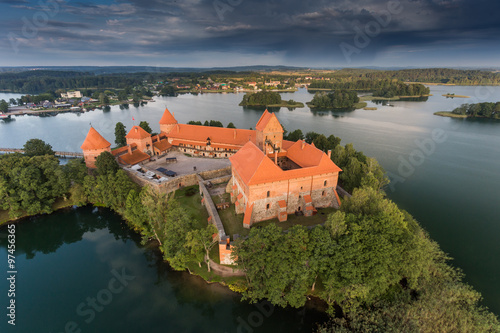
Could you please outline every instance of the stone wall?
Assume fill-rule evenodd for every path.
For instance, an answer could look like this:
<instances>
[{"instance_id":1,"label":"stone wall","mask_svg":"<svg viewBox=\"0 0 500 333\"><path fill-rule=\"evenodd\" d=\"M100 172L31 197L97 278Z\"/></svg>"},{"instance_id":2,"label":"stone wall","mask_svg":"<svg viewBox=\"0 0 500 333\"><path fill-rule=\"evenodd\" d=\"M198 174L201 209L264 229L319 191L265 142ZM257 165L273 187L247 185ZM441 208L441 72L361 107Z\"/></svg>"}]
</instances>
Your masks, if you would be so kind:
<instances>
[{"instance_id":1,"label":"stone wall","mask_svg":"<svg viewBox=\"0 0 500 333\"><path fill-rule=\"evenodd\" d=\"M165 193L169 193L186 186L198 185L198 178L196 173L191 174L182 176L178 176L166 182L159 184L139 176L135 171L124 169L134 181L141 186L149 185L159 191ZM227 167L221 169L205 171L199 173L203 181L212 179L216 178L218 180L214 180L222 183L229 180L231 176L231 167Z\"/></svg>"}]
</instances>

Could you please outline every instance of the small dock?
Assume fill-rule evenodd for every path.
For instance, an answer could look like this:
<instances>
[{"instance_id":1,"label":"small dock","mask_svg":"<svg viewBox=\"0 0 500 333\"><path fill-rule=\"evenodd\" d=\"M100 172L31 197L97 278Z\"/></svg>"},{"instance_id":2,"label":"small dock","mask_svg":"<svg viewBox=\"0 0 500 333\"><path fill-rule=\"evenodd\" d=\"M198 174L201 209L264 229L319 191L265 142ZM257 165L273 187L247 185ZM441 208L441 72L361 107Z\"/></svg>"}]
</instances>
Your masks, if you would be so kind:
<instances>
[{"instance_id":1,"label":"small dock","mask_svg":"<svg viewBox=\"0 0 500 333\"><path fill-rule=\"evenodd\" d=\"M56 157L65 158L83 158L83 153L73 152L68 152L56 151L54 152ZM0 154L17 153L21 153L23 155L24 151L23 149L11 148L0 148Z\"/></svg>"}]
</instances>

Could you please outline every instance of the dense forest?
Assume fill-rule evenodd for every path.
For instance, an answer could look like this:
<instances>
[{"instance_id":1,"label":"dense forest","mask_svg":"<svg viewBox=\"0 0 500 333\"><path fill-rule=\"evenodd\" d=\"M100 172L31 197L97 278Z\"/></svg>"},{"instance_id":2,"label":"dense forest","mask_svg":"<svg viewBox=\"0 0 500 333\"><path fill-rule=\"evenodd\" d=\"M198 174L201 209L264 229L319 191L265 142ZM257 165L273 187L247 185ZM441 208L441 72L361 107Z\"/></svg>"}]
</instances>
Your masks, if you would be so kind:
<instances>
[{"instance_id":1,"label":"dense forest","mask_svg":"<svg viewBox=\"0 0 500 333\"><path fill-rule=\"evenodd\" d=\"M242 100L239 105L242 106L264 106L280 104L282 103L282 100L280 94L276 92L265 91L261 91L256 93L248 93L244 95Z\"/></svg>"},{"instance_id":2,"label":"dense forest","mask_svg":"<svg viewBox=\"0 0 500 333\"><path fill-rule=\"evenodd\" d=\"M485 103L467 104L463 104L452 111L453 114L463 115L467 115L467 116L472 118L477 117L500 119L500 102L493 103L489 102L483 102Z\"/></svg>"},{"instance_id":3,"label":"dense forest","mask_svg":"<svg viewBox=\"0 0 500 333\"><path fill-rule=\"evenodd\" d=\"M384 70L360 69L343 69L335 72L332 76L340 80L350 78L377 80L394 79L406 82L416 82L435 83L461 85L500 85L500 73L496 72L480 70L469 70L441 68L424 68L422 69Z\"/></svg>"},{"instance_id":4,"label":"dense forest","mask_svg":"<svg viewBox=\"0 0 500 333\"><path fill-rule=\"evenodd\" d=\"M142 73L134 74L94 75L90 73L62 71L61 72L49 71L29 71L31 72L9 73L0 73L0 90L22 93L36 94L48 91L54 91L60 89L72 89L95 88L103 89L110 88L117 88L121 89L130 86L134 86L141 85L146 76Z\"/></svg>"},{"instance_id":5,"label":"dense forest","mask_svg":"<svg viewBox=\"0 0 500 333\"><path fill-rule=\"evenodd\" d=\"M402 82L388 79L382 80L374 80L365 79L361 80L342 82L343 81L335 82L323 80L324 81L314 81L309 85L309 89L313 90L316 89L329 89L333 90L340 89L350 90L373 91L374 96L388 97L401 96L420 96L429 94L430 89L420 84L406 84Z\"/></svg>"},{"instance_id":6,"label":"dense forest","mask_svg":"<svg viewBox=\"0 0 500 333\"><path fill-rule=\"evenodd\" d=\"M311 108L322 109L331 109L352 108L355 104L359 102L359 98L355 91L343 90L338 90L338 91L326 93L327 92L317 92L312 99L308 104Z\"/></svg>"},{"instance_id":7,"label":"dense forest","mask_svg":"<svg viewBox=\"0 0 500 333\"><path fill-rule=\"evenodd\" d=\"M406 84L401 82L397 82L387 87L384 87L374 92L372 96L377 96L391 98L397 96L417 96L428 95L430 92L430 88L426 87L421 84Z\"/></svg>"}]
</instances>

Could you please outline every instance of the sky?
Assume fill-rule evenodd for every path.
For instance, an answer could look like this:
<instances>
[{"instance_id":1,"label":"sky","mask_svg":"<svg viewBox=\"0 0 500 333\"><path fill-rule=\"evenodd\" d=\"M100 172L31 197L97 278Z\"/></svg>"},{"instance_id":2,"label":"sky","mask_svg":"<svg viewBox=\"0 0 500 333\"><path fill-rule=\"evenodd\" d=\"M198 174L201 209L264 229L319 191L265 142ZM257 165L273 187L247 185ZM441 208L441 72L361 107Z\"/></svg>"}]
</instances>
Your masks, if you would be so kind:
<instances>
[{"instance_id":1,"label":"sky","mask_svg":"<svg viewBox=\"0 0 500 333\"><path fill-rule=\"evenodd\" d=\"M500 1L488 0L362 0L358 1L294 0L105 0L88 1L68 0L0 0L0 66L65 66L80 65L97 66L124 65L179 67L204 67L262 65L280 65L327 68L372 66L391 67L500 67Z\"/></svg>"}]
</instances>

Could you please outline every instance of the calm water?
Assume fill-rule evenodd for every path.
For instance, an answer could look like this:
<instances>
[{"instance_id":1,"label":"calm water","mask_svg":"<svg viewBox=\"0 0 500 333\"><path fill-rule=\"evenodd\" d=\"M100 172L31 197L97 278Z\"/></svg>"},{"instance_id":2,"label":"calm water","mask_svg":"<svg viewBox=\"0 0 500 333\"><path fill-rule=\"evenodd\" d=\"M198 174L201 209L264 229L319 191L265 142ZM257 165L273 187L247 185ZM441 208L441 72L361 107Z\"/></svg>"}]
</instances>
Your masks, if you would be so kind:
<instances>
[{"instance_id":1,"label":"calm water","mask_svg":"<svg viewBox=\"0 0 500 333\"><path fill-rule=\"evenodd\" d=\"M496 238L500 233L500 201L499 197L500 179L500 121L464 120L439 117L432 114L437 111L448 111L461 104L488 101L500 101L500 87L450 87L432 86L432 95L427 102L389 102L394 106L368 105L379 107L376 111L358 110L350 112L311 112L308 107L292 110L282 108L277 116L287 130L299 129L340 136L344 144L350 142L370 156L374 156L390 174L394 183L387 193L395 202L415 216L442 248L454 258L453 263L465 271L467 281L483 294L485 305L500 315L500 266L496 260L500 255L500 247ZM121 110L117 105L108 112L96 111L83 114L63 114L53 117L24 116L15 118L9 122L0 122L0 147L21 147L27 139L38 137L50 143L57 150L78 151L91 123L109 142L114 142L114 125L120 120L128 128L142 120L148 121L155 132L159 130L158 122L166 105L174 113L179 122L184 123L190 120L220 120L226 125L230 121L240 128L254 127L262 112L238 107L243 94L205 94L201 95L185 95L174 98L157 98L157 102L143 107ZM59 275L59 284L86 286L87 283L105 285L111 277L109 262L137 261L128 258L133 251L138 251L137 260L153 267L154 274L160 274L156 264L147 263L144 250L131 241L120 241L110 237L101 239L97 235L110 233L104 229L88 235L97 239L88 249L89 242L83 241L65 245L52 255L69 258L64 262L77 272L82 266L103 278L94 281L80 274ZM53 266L52 259L39 254L22 269L26 280L23 286L31 288L38 281L46 283L46 279L35 275L33 270L38 266L37 275L48 265ZM100 264L107 261L96 253L92 262L82 265L70 258L77 253L108 245L112 242L117 249L108 254L110 260L105 268ZM75 316L75 308L82 300L81 294L71 295L64 301L72 304L49 306L54 313L67 310ZM282 94L284 98L305 102L311 99L312 95L303 90L295 93ZM243 306L232 296L218 296L222 305L229 308ZM221 325L227 321L233 323L235 315L226 311L228 318L215 317L206 321ZM106 309L94 321L113 319L120 312ZM141 292L158 294L157 285L144 283ZM135 300L137 311L142 311L149 298L143 297ZM467 99L447 99L441 96L446 93L472 96ZM176 274L161 268L168 282ZM191 315L205 318L204 309L200 308ZM202 286L197 286L191 297L205 292ZM83 295L95 294L101 287L95 287ZM173 310L180 321L186 313ZM192 288L189 281L178 288ZM100 214L93 214L88 219L96 219ZM26 238L34 237L34 228L31 232ZM59 329L60 325L54 325L53 330ZM275 321L275 314L268 321ZM156 322L154 316L148 322ZM70 214L85 214L78 211Z\"/></svg>"},{"instance_id":2,"label":"calm water","mask_svg":"<svg viewBox=\"0 0 500 333\"><path fill-rule=\"evenodd\" d=\"M118 216L107 210L87 207L34 218L17 224L17 291L16 295L17 313L15 329L5 323L6 287L4 276L0 284L2 292L0 302L2 310L0 332L24 332L29 333L54 332L65 332L65 327L71 322L84 332L249 332L253 329L260 332L311 332L316 322L325 320L325 314L309 309L273 309L264 304L261 311L258 306L242 302L238 295L217 284L209 285L200 278L191 276L187 273L173 271L161 260L161 256L154 247L141 247L137 236L130 232ZM6 257L5 238L0 238L0 256L4 261ZM92 300L96 302L95 311ZM5 228L0 231L5 235Z\"/></svg>"}]
</instances>

